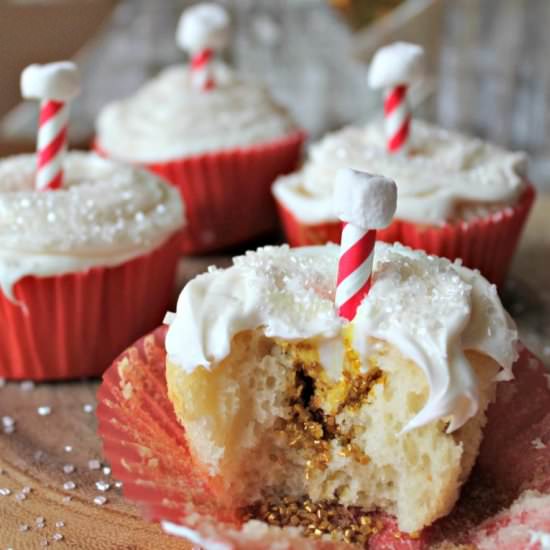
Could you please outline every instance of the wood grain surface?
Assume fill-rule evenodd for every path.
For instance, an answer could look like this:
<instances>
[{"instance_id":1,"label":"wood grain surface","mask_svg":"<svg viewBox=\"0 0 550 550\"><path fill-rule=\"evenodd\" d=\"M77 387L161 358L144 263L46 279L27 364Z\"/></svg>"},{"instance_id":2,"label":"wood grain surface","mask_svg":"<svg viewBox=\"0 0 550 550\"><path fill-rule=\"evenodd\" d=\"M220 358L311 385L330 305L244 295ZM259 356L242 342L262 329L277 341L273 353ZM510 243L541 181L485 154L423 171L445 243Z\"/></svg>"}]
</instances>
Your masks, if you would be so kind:
<instances>
[{"instance_id":1,"label":"wood grain surface","mask_svg":"<svg viewBox=\"0 0 550 550\"><path fill-rule=\"evenodd\" d=\"M118 550L181 549L192 548L187 542L164 535L158 526L145 523L134 506L124 501L108 470L90 468L89 461L101 461L100 441L97 437L94 410L98 381L40 385L30 388L18 383L0 383L0 550L34 550L44 547L86 550ZM549 364L550 356L550 246L550 196L540 196L515 260L511 280L504 293L504 300L518 319L523 340ZM180 284L212 263L227 264L227 257L211 257L206 259L185 260L181 266ZM102 491L95 485L100 480L109 484L108 490ZM50 407L50 413L42 416L38 413L40 407ZM93 502L97 496L108 499L102 506ZM11 421L5 417L13 418L14 428L10 434Z\"/></svg>"}]
</instances>

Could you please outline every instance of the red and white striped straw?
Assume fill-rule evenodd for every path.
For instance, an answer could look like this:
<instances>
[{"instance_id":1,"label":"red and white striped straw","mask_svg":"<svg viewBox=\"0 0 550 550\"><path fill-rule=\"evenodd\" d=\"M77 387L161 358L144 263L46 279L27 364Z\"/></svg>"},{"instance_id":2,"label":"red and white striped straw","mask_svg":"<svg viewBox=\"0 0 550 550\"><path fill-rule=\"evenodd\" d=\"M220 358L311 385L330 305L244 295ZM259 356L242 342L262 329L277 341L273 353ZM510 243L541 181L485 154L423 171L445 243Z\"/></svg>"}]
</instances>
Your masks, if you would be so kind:
<instances>
[{"instance_id":1,"label":"red and white striped straw","mask_svg":"<svg viewBox=\"0 0 550 550\"><path fill-rule=\"evenodd\" d=\"M205 91L212 90L215 86L215 81L213 76L212 65L214 54L213 50L209 49L203 49L194 55L191 60L191 76L193 84L196 88Z\"/></svg>"},{"instance_id":2,"label":"red and white striped straw","mask_svg":"<svg viewBox=\"0 0 550 550\"><path fill-rule=\"evenodd\" d=\"M341 239L341 247L338 268L336 295L335 299L338 310L340 316L351 321L355 316L356 310L370 289L372 269L374 254L374 247L376 239L376 229L364 230L344 221Z\"/></svg>"},{"instance_id":3,"label":"red and white striped straw","mask_svg":"<svg viewBox=\"0 0 550 550\"><path fill-rule=\"evenodd\" d=\"M64 157L67 147L67 137L68 107L66 103L52 100L46 100L41 103L37 141L37 166L35 186L37 190L54 190L62 187L63 177L63 165Z\"/></svg>"},{"instance_id":4,"label":"red and white striped straw","mask_svg":"<svg viewBox=\"0 0 550 550\"><path fill-rule=\"evenodd\" d=\"M407 94L408 86L404 85L399 85L388 90L384 99L384 111L386 140L387 150L392 153L403 152L407 152L409 143L409 134L411 118L411 113L407 101Z\"/></svg>"},{"instance_id":5,"label":"red and white striped straw","mask_svg":"<svg viewBox=\"0 0 550 550\"><path fill-rule=\"evenodd\" d=\"M69 101L77 95L79 91L78 69L72 62L60 62L43 65L31 65L24 70L21 76L22 97L42 100L41 104L38 128L37 145L37 165L35 181L35 188L40 191L61 189L63 182L63 170L64 158L67 147L67 128L69 113Z\"/></svg>"},{"instance_id":6,"label":"red and white striped straw","mask_svg":"<svg viewBox=\"0 0 550 550\"><path fill-rule=\"evenodd\" d=\"M370 290L372 282L372 272L377 229L385 227L390 224L396 207L397 189L395 182L387 178L349 169L343 169L337 174L334 199L337 213L343 222L335 301L340 316L350 321L355 317L358 307Z\"/></svg>"},{"instance_id":7,"label":"red and white striped straw","mask_svg":"<svg viewBox=\"0 0 550 550\"><path fill-rule=\"evenodd\" d=\"M410 84L421 77L423 71L424 55L422 48L413 44L399 42L382 48L376 52L371 63L368 77L369 85L376 89L381 88L385 90L384 105L384 120L386 139L386 148L391 153L408 153L410 138L411 112L406 99Z\"/></svg>"},{"instance_id":8,"label":"red and white striped straw","mask_svg":"<svg viewBox=\"0 0 550 550\"><path fill-rule=\"evenodd\" d=\"M229 18L227 13L219 4L205 3L190 7L182 13L176 35L176 39L180 47L191 55L190 71L191 83L195 88L204 92L214 89L216 85L213 63L216 53L224 49L229 41Z\"/></svg>"}]
</instances>

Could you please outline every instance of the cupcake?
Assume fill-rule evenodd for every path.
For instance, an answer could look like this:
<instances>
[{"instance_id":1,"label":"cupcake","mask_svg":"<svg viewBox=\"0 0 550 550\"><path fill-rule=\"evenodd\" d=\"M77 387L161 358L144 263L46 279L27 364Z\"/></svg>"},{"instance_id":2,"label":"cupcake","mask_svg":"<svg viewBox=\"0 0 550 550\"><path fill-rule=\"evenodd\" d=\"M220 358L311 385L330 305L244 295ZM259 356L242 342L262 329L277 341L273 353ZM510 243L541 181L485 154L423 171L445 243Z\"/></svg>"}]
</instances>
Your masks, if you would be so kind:
<instances>
[{"instance_id":1,"label":"cupcake","mask_svg":"<svg viewBox=\"0 0 550 550\"><path fill-rule=\"evenodd\" d=\"M37 154L13 156L0 160L0 317L2 325L0 336L0 377L11 379L56 380L100 375L115 357L138 336L158 325L171 298L178 254L179 234L183 225L182 201L176 190L149 172L103 159L92 153L64 153L65 146L67 86L73 91L76 68L71 63L30 66L23 74L22 84L25 95L43 99Z\"/></svg>"},{"instance_id":2,"label":"cupcake","mask_svg":"<svg viewBox=\"0 0 550 550\"><path fill-rule=\"evenodd\" d=\"M228 40L228 16L221 7L211 4L202 4L188 9L182 16L177 33L178 44L192 55L190 65L169 67L129 98L107 105L101 112L97 121L96 150L105 156L142 166L162 176L179 189L185 202L188 222L182 243L184 253L202 253L237 244L272 230L276 225L276 213L270 189L275 177L294 170L300 156L303 135L284 108L275 102L263 85L255 81L242 78L231 67L214 58L214 52L221 50Z\"/></svg>"},{"instance_id":3,"label":"cupcake","mask_svg":"<svg viewBox=\"0 0 550 550\"><path fill-rule=\"evenodd\" d=\"M367 513L378 510L397 518L400 531L414 535L451 511L476 459L483 434L488 404L493 400L498 382L512 378L512 365L517 357L517 331L498 298L496 288L478 273L455 263L395 244L376 243L371 287L350 322L340 317L334 304L340 248L332 244L303 248L267 247L234 259L233 266L225 270L213 269L189 282L181 294L166 337L166 375L168 395L188 445L195 474L208 488L211 502L243 511L245 520L298 529L302 535L317 537L327 535L346 542L365 543L376 529Z\"/></svg>"},{"instance_id":4,"label":"cupcake","mask_svg":"<svg viewBox=\"0 0 550 550\"><path fill-rule=\"evenodd\" d=\"M362 127L350 126L328 135L312 147L308 159L300 171L277 180L273 190L288 242L295 246L339 241L341 229L332 201L336 173L343 165L376 173L382 173L398 182L397 216L391 226L378 234L380 239L389 242L397 242L451 259L461 258L468 267L479 269L491 281L500 285L504 279L534 198L534 189L527 179L525 154L507 151L477 139L450 132L403 114L404 103L396 105L396 101L403 100L404 86L397 87L398 92L386 100L387 118ZM400 73L410 77L418 72L418 56L402 45L391 47L380 59L390 56L396 63L382 65L387 73L380 76L380 63L373 62L370 75L375 84L394 82ZM396 71L397 62L403 63L402 72ZM399 143L403 150L394 150ZM406 145L401 141L407 136Z\"/></svg>"}]
</instances>

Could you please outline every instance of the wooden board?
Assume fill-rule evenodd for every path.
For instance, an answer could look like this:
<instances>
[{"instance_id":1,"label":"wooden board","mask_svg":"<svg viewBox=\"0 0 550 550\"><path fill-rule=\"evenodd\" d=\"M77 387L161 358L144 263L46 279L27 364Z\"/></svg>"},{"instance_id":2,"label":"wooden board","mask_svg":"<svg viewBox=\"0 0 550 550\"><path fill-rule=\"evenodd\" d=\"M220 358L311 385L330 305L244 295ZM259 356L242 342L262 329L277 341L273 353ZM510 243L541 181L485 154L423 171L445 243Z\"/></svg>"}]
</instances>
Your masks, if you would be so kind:
<instances>
[{"instance_id":1,"label":"wooden board","mask_svg":"<svg viewBox=\"0 0 550 550\"><path fill-rule=\"evenodd\" d=\"M10 489L10 495L0 496L0 550L35 550L48 540L48 547L84 550L115 550L183 549L192 547L183 541L163 535L158 526L148 524L141 520L135 507L124 501L113 479L101 470L89 470L88 461L101 459L100 443L95 433L96 424L93 412L84 412L84 405L94 405L98 382L87 382L41 385L27 391L19 384L7 383L0 390L0 489ZM548 362L550 358L550 335L543 332L550 324L550 296L548 286L550 279L550 222L547 217L550 207L550 195L539 198L514 265L512 283L505 293L505 300L516 313L524 339ZM227 264L227 256L195 260L185 260L181 267L180 282L201 271L210 263ZM15 431L10 434L2 433L2 416L11 416L15 422ZM105 493L97 489L96 482L106 480L111 486ZM51 414L39 416L38 407L51 406ZM95 496L105 496L108 500L103 506L93 503ZM23 501L20 495L25 486L32 489ZM55 532L63 535L62 543L51 540ZM73 490L64 489L64 483L73 481L76 486ZM74 465L74 473L63 472L66 465ZM44 518L42 529L37 526L37 518ZM25 525L29 526L26 531L19 530ZM55 527L62 520L64 527Z\"/></svg>"}]
</instances>

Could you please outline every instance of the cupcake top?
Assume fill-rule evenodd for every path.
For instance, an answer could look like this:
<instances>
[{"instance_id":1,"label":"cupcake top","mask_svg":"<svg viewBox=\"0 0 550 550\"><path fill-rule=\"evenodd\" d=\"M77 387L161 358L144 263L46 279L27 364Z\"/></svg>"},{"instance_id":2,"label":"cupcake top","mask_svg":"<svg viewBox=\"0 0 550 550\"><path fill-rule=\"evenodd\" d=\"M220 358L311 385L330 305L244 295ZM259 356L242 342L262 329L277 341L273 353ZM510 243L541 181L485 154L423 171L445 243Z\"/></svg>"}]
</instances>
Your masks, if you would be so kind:
<instances>
[{"instance_id":1,"label":"cupcake top","mask_svg":"<svg viewBox=\"0 0 550 550\"><path fill-rule=\"evenodd\" d=\"M117 265L153 249L161 244L183 226L183 210L179 193L159 178L145 171L102 159L94 154L72 152L65 156L63 189L37 192L34 187L36 164L35 155L20 155L0 160L0 285L4 293L12 298L12 285L26 275L46 276L84 270L94 266Z\"/></svg>"},{"instance_id":2,"label":"cupcake top","mask_svg":"<svg viewBox=\"0 0 550 550\"><path fill-rule=\"evenodd\" d=\"M317 344L322 366L330 378L337 379L341 376L344 350L341 337L351 335L352 344L364 366L370 349L380 340L388 342L419 366L427 377L431 390L430 397L425 406L405 429L412 429L440 418L451 417L450 431L457 429L476 413L479 407L479 394L475 375L465 355L465 351L476 351L492 358L502 367L499 379L511 379L512 365L516 358L517 333L514 325L502 306L494 287L478 273L455 263L398 245L377 243L371 290L358 309L355 319L350 324L339 317L334 302L339 247L335 245L291 249L286 246L262 248L235 259L232 267L222 270L213 268L189 282L180 295L177 312L171 319L166 341L167 354L171 362L190 373L199 366L212 370L229 355L233 336L245 330L261 329L266 336L290 341L313 340Z\"/></svg>"},{"instance_id":3,"label":"cupcake top","mask_svg":"<svg viewBox=\"0 0 550 550\"><path fill-rule=\"evenodd\" d=\"M342 167L349 167L373 173L381 173L398 182L398 196L396 218L419 223L442 224L449 221L466 220L482 215L495 208L501 208L515 204L526 185L526 156L522 153L509 152L477 139L450 132L416 119L412 123L409 155L391 154L387 152L383 121L379 121L364 127L348 127L327 136L311 148L309 160L300 172L280 179L274 186L275 196L304 223L317 223L337 220L332 205L333 187L337 170Z\"/></svg>"},{"instance_id":4,"label":"cupcake top","mask_svg":"<svg viewBox=\"0 0 550 550\"><path fill-rule=\"evenodd\" d=\"M265 87L257 82L240 78L231 68L220 62L213 62L212 68L217 87L207 92L197 90L192 81L190 68L175 66L166 69L130 97L107 105L100 114L97 123L98 145L113 157L134 162L156 162L167 161L187 156L249 146L276 140L295 130L295 125L286 110L274 102Z\"/></svg>"}]
</instances>

